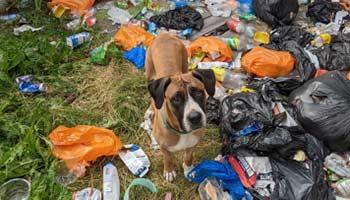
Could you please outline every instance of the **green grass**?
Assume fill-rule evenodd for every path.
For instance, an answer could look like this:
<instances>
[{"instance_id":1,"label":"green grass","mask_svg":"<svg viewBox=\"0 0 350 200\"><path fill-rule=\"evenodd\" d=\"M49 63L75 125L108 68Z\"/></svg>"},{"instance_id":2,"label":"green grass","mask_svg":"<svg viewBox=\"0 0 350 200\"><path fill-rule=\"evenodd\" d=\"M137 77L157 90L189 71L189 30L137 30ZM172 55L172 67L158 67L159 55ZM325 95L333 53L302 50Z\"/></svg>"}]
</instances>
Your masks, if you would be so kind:
<instances>
[{"instance_id":1,"label":"green grass","mask_svg":"<svg viewBox=\"0 0 350 200\"><path fill-rule=\"evenodd\" d=\"M151 159L151 170L146 177L152 180L157 186L160 191L156 194L151 194L140 187L133 189L131 199L164 199L166 192L172 192L175 199L198 199L197 185L189 182L183 177L181 169L181 157L176 156L177 172L179 176L174 183L166 183L162 177L162 157L159 151L152 151L149 146L150 142L146 133L138 127L149 104L149 97L143 72L135 70L135 67L123 60L120 51L113 44L107 55L112 58L110 64L106 66L99 66L91 64L89 60L89 54L92 49L107 41L112 37L113 33L101 33L104 29L113 30L110 22L105 18L105 13L98 13L98 25L92 29L81 29L74 32L64 30L64 26L70 19L55 19L49 12L46 6L42 6L41 11L35 11L34 4L29 9L21 10L20 14L26 18L29 24L35 27L45 26L43 30L35 33L27 32L15 37L12 32L16 24L10 23L0 24L0 156L0 184L11 178L22 177L29 179L32 183L31 199L71 199L71 192L91 186L101 189L101 172L105 158L101 158L90 167L86 175L75 183L66 187L60 185L55 181L57 160L52 156L47 136L57 125L74 126L80 124L92 125L110 128L119 136L124 144L133 143L140 144ZM196 163L201 160L214 158L220 150L217 127L211 127L196 151ZM49 90L45 93L34 95L26 95L19 93L15 81L15 77L26 74L34 74L38 82L44 82L49 86ZM71 51L65 44L65 37L81 31L89 31L93 36L93 41ZM116 156L113 160L116 164L121 178L122 194L134 177ZM77 95L77 99L71 104L66 103L66 97L73 93ZM50 45L51 41L55 41L56 45Z\"/></svg>"}]
</instances>

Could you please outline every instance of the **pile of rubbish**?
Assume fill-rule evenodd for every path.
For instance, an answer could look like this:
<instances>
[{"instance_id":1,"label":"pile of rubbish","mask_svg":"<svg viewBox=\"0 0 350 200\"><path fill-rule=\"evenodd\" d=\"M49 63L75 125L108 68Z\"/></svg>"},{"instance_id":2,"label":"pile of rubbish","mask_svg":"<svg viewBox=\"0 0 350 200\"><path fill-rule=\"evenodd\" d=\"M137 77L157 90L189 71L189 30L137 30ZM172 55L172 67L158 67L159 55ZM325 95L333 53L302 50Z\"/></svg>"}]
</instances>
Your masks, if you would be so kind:
<instances>
[{"instance_id":1,"label":"pile of rubbish","mask_svg":"<svg viewBox=\"0 0 350 200\"><path fill-rule=\"evenodd\" d=\"M108 2L101 5L91 0L53 0L49 3L55 17L60 17L68 10L74 19L66 27L72 30L82 25L92 27L97 23L95 15L97 9L107 9L111 24L117 24L116 32L110 40L91 51L91 62L96 64L105 63L107 50L110 45L117 45L123 52L123 57L135 65L137 69L143 70L147 48L159 33L168 32L182 39L188 51L189 69L213 69L217 80L216 92L213 98L209 98L207 104L208 122L218 125L223 148L215 160L203 160L187 174L188 180L199 184L198 190L201 200L232 199L250 199L327 200L339 198L350 198L350 14L350 1L312 0L172 0L168 1L128 0ZM150 170L150 161L138 145L123 145L111 130L86 126L78 126L73 128L59 127L52 132L49 137L53 145L53 154L65 162L71 177L83 176L86 167L99 157L118 155L134 175L142 177ZM42 84L32 84L32 76L21 76L17 80L21 92L32 93L42 92L46 90ZM111 186L113 192L119 193L119 183L109 182L117 179L118 174L114 165L108 162L105 166L103 177ZM87 31L66 38L67 45L73 49L93 39ZM101 199L101 192L94 188L88 188L74 194L73 199L85 199L84 195L95 195ZM131 185L141 184L156 193L156 187L146 179L136 179ZM70 181L65 174L60 181L64 184ZM149 124L143 124L147 131L151 132ZM104 189L103 196L112 195Z\"/></svg>"}]
</instances>

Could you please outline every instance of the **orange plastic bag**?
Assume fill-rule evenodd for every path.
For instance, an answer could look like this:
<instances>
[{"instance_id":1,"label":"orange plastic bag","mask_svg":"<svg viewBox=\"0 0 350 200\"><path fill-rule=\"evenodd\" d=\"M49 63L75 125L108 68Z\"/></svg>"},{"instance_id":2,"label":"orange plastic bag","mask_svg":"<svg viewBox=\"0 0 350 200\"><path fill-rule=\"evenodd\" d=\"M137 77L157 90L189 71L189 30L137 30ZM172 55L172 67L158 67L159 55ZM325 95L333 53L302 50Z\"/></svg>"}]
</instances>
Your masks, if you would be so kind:
<instances>
[{"instance_id":1,"label":"orange plastic bag","mask_svg":"<svg viewBox=\"0 0 350 200\"><path fill-rule=\"evenodd\" d=\"M288 52L284 51L276 51L261 47L256 47L244 55L241 60L241 64L244 69L248 72L256 75L262 77L272 77L274 78L288 75L292 71L294 67L295 61L294 57Z\"/></svg>"},{"instance_id":2,"label":"orange plastic bag","mask_svg":"<svg viewBox=\"0 0 350 200\"><path fill-rule=\"evenodd\" d=\"M133 48L142 43L146 46L149 46L152 42L154 40L155 36L149 33L141 27L132 25L123 25L117 32L114 37L114 42L115 40L116 44L122 46L123 49L128 51L129 50Z\"/></svg>"},{"instance_id":3,"label":"orange plastic bag","mask_svg":"<svg viewBox=\"0 0 350 200\"><path fill-rule=\"evenodd\" d=\"M208 36L210 37L200 37L192 43L190 45L187 50L188 50L188 53L189 57L195 56L194 55L198 52L202 52L206 53L206 57L205 57L204 61L217 61L228 62L232 61L233 57L233 53L232 51L225 42L220 39L213 36Z\"/></svg>"},{"instance_id":4,"label":"orange plastic bag","mask_svg":"<svg viewBox=\"0 0 350 200\"><path fill-rule=\"evenodd\" d=\"M57 6L61 6L74 12L78 12L82 15L89 11L92 7L94 4L95 0L53 0L50 2L50 6L54 7Z\"/></svg>"},{"instance_id":5,"label":"orange plastic bag","mask_svg":"<svg viewBox=\"0 0 350 200\"><path fill-rule=\"evenodd\" d=\"M60 126L55 129L50 133L49 138L53 145L53 154L60 159L64 160L69 170L79 177L85 173L85 167L91 165L88 163L95 161L98 157L105 156L109 156L116 155L121 148L122 148L122 144L118 137L114 133L113 131L103 128L96 127L92 126L83 125L79 125L72 128L68 128L64 126Z\"/></svg>"}]
</instances>

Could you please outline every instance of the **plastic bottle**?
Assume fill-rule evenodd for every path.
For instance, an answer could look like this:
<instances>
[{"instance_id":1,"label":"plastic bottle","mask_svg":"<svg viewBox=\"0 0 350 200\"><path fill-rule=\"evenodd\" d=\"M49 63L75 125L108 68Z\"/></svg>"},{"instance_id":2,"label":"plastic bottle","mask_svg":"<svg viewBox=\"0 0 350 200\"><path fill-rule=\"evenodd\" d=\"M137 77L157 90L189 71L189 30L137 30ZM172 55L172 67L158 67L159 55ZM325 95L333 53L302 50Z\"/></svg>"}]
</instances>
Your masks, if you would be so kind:
<instances>
[{"instance_id":1,"label":"plastic bottle","mask_svg":"<svg viewBox=\"0 0 350 200\"><path fill-rule=\"evenodd\" d=\"M249 76L243 73L237 72L230 70L225 70L225 72L222 79L222 85L226 88L232 89L236 91L239 91L240 88L246 85L248 80Z\"/></svg>"},{"instance_id":2,"label":"plastic bottle","mask_svg":"<svg viewBox=\"0 0 350 200\"><path fill-rule=\"evenodd\" d=\"M66 40L67 45L71 47L73 49L86 42L90 40L90 34L87 32L83 32L78 34L77 34L67 37Z\"/></svg>"},{"instance_id":3,"label":"plastic bottle","mask_svg":"<svg viewBox=\"0 0 350 200\"><path fill-rule=\"evenodd\" d=\"M103 171L103 199L106 200L119 200L120 192L120 182L118 173L117 169L113 164L112 162L109 162L104 166Z\"/></svg>"},{"instance_id":4,"label":"plastic bottle","mask_svg":"<svg viewBox=\"0 0 350 200\"><path fill-rule=\"evenodd\" d=\"M81 22L80 19L75 19L70 22L66 24L67 31L68 30L73 30L78 29Z\"/></svg>"},{"instance_id":5,"label":"plastic bottle","mask_svg":"<svg viewBox=\"0 0 350 200\"><path fill-rule=\"evenodd\" d=\"M231 19L233 20L228 20L226 23L230 30L240 34L245 32L246 28L246 27L245 23L237 19Z\"/></svg>"},{"instance_id":6,"label":"plastic bottle","mask_svg":"<svg viewBox=\"0 0 350 200\"><path fill-rule=\"evenodd\" d=\"M255 28L253 26L249 25L242 21L237 19L233 19L226 22L227 25L230 30L242 35L244 34L244 35L248 37L253 38L255 32Z\"/></svg>"},{"instance_id":7,"label":"plastic bottle","mask_svg":"<svg viewBox=\"0 0 350 200\"><path fill-rule=\"evenodd\" d=\"M341 180L336 183L335 186L336 193L340 195L341 196L346 197L350 197L350 179L344 179L346 180Z\"/></svg>"},{"instance_id":8,"label":"plastic bottle","mask_svg":"<svg viewBox=\"0 0 350 200\"><path fill-rule=\"evenodd\" d=\"M336 174L342 177L350 178L350 166L348 165L346 160L341 156L335 153L331 153L330 155L325 158L325 160L324 164L326 168L332 171Z\"/></svg>"},{"instance_id":9,"label":"plastic bottle","mask_svg":"<svg viewBox=\"0 0 350 200\"><path fill-rule=\"evenodd\" d=\"M251 37L247 37L246 35L242 35L239 39L239 41L237 49L239 51L245 51L251 48L252 48L252 41Z\"/></svg>"}]
</instances>

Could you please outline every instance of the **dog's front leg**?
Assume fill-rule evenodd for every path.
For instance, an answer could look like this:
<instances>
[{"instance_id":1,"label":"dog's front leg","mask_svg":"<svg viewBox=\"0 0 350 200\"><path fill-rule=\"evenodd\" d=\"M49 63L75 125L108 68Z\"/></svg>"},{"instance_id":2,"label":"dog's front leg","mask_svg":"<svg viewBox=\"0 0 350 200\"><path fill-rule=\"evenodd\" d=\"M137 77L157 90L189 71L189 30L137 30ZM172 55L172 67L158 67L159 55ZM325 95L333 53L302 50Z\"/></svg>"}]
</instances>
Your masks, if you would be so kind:
<instances>
[{"instance_id":1,"label":"dog's front leg","mask_svg":"<svg viewBox=\"0 0 350 200\"><path fill-rule=\"evenodd\" d=\"M184 176L187 178L188 173L193 169L193 154L194 148L189 148L185 150L184 159L183 157L183 162Z\"/></svg>"},{"instance_id":2,"label":"dog's front leg","mask_svg":"<svg viewBox=\"0 0 350 200\"><path fill-rule=\"evenodd\" d=\"M175 166L174 166L172 153L167 150L166 149L161 147L161 152L163 153L164 159L164 176L167 181L172 182L175 178L176 177Z\"/></svg>"}]
</instances>

